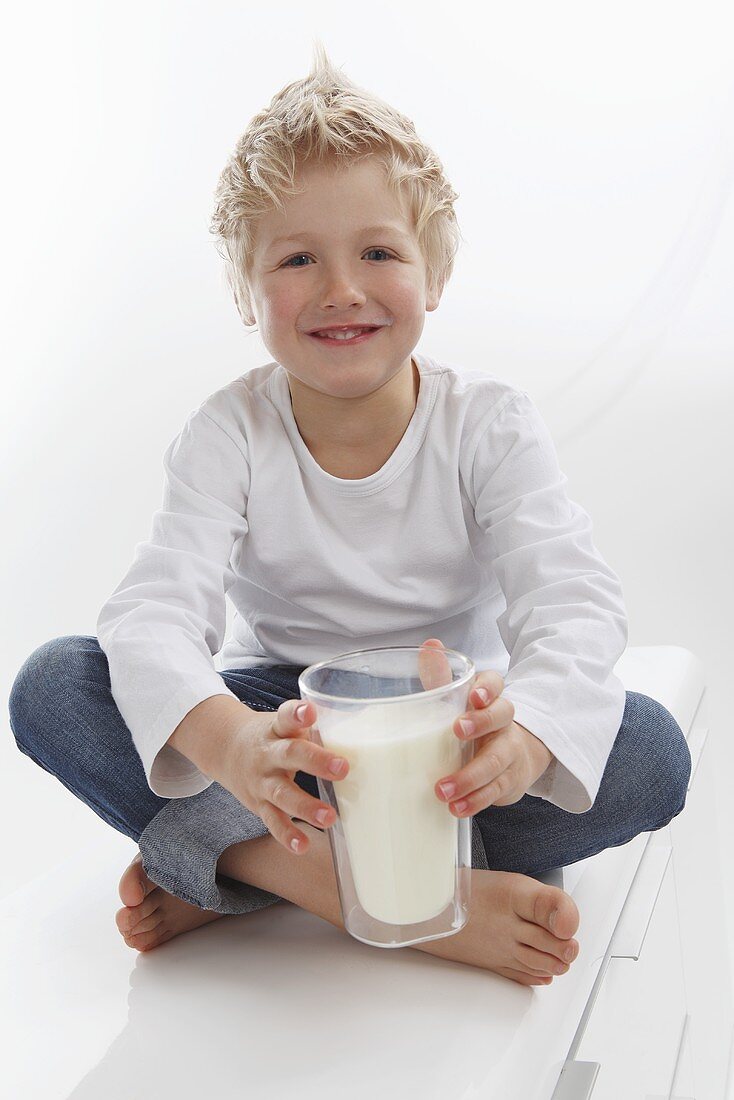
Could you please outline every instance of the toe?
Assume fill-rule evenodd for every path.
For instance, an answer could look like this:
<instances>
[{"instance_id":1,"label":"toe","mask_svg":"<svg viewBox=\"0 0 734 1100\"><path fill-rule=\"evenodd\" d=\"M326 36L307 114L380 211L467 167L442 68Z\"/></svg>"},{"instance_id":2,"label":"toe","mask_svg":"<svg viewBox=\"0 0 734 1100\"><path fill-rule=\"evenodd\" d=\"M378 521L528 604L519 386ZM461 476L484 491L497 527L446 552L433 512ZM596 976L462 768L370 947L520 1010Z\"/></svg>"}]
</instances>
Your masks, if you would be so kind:
<instances>
[{"instance_id":1,"label":"toe","mask_svg":"<svg viewBox=\"0 0 734 1100\"><path fill-rule=\"evenodd\" d=\"M530 921L521 920L515 932L521 950L528 948L535 952L542 953L544 961L560 962L570 965L578 956L580 949L578 941L573 938L563 939L557 937L540 924ZM530 960L524 956L522 960L525 964ZM551 972L549 966L545 972Z\"/></svg>"},{"instance_id":2,"label":"toe","mask_svg":"<svg viewBox=\"0 0 734 1100\"><path fill-rule=\"evenodd\" d=\"M155 888L155 884L150 880L143 868L141 854L138 852L121 877L119 885L119 895L124 904L129 907L140 905L149 893Z\"/></svg>"},{"instance_id":3,"label":"toe","mask_svg":"<svg viewBox=\"0 0 734 1100\"><path fill-rule=\"evenodd\" d=\"M131 947L138 950L147 950L163 942L167 939L171 938L172 934L161 920L156 928L137 934L130 934L125 937L125 942Z\"/></svg>"},{"instance_id":4,"label":"toe","mask_svg":"<svg viewBox=\"0 0 734 1100\"><path fill-rule=\"evenodd\" d=\"M126 908L120 908L115 915L115 921L119 931L124 935L130 930L131 922L131 916L130 911Z\"/></svg>"},{"instance_id":5,"label":"toe","mask_svg":"<svg viewBox=\"0 0 734 1100\"><path fill-rule=\"evenodd\" d=\"M117 911L115 918L118 929L124 935L145 931L155 926L162 918L159 906L153 902L150 897L145 902L133 908L124 907Z\"/></svg>"},{"instance_id":6,"label":"toe","mask_svg":"<svg viewBox=\"0 0 734 1100\"><path fill-rule=\"evenodd\" d=\"M525 913L521 914L547 930L559 939L570 939L578 929L580 919L578 910L572 898L558 887L545 886L542 890L532 891L531 897L527 900L532 900L532 913L528 918Z\"/></svg>"},{"instance_id":7,"label":"toe","mask_svg":"<svg viewBox=\"0 0 734 1100\"><path fill-rule=\"evenodd\" d=\"M580 919L578 908L572 898L560 889L552 909L556 914L551 930L555 936L561 939L570 939L578 930Z\"/></svg>"},{"instance_id":8,"label":"toe","mask_svg":"<svg viewBox=\"0 0 734 1100\"><path fill-rule=\"evenodd\" d=\"M139 921L131 930L129 934L136 936L148 932L153 931L163 924L164 919L159 910L156 910L147 917Z\"/></svg>"},{"instance_id":9,"label":"toe","mask_svg":"<svg viewBox=\"0 0 734 1100\"><path fill-rule=\"evenodd\" d=\"M160 908L163 894L159 887L150 892L140 904L132 906L126 906L118 910L115 917L118 928L123 932L132 930L139 922Z\"/></svg>"},{"instance_id":10,"label":"toe","mask_svg":"<svg viewBox=\"0 0 734 1100\"><path fill-rule=\"evenodd\" d=\"M566 974L571 966L560 959L552 952L548 952L538 949L527 944L519 943L516 948L515 957L516 961L530 973L536 975L545 976Z\"/></svg>"},{"instance_id":11,"label":"toe","mask_svg":"<svg viewBox=\"0 0 734 1100\"><path fill-rule=\"evenodd\" d=\"M549 985L553 980L552 976L541 976L510 968L500 967L498 972L504 976L520 984L528 986L539 985Z\"/></svg>"},{"instance_id":12,"label":"toe","mask_svg":"<svg viewBox=\"0 0 734 1100\"><path fill-rule=\"evenodd\" d=\"M523 935L523 942L532 942L535 947L557 954L556 947L566 946L565 941L571 941L568 946L573 946L578 954L578 942L572 939L579 926L580 920L579 911L573 899L560 888L540 883L536 880L524 875L512 875L509 885L511 892L511 904L518 917L542 930L542 936L538 942Z\"/></svg>"}]
</instances>

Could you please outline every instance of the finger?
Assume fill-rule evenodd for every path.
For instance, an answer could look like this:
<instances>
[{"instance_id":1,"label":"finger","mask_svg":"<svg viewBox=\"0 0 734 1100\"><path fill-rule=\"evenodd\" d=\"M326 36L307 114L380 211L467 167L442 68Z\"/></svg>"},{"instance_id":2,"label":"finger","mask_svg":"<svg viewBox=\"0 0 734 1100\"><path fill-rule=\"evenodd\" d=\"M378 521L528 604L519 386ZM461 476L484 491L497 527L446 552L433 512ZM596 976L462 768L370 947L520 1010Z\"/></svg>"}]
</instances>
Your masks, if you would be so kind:
<instances>
[{"instance_id":1,"label":"finger","mask_svg":"<svg viewBox=\"0 0 734 1100\"><path fill-rule=\"evenodd\" d=\"M313 703L296 698L280 705L275 715L273 725L273 732L280 737L293 737L306 732L317 720L317 711Z\"/></svg>"},{"instance_id":2,"label":"finger","mask_svg":"<svg viewBox=\"0 0 734 1100\"><path fill-rule=\"evenodd\" d=\"M442 801L455 801L468 797L495 782L511 766L509 760L503 755L501 745L496 752L486 746L459 772L438 781L436 791Z\"/></svg>"},{"instance_id":3,"label":"finger","mask_svg":"<svg viewBox=\"0 0 734 1100\"><path fill-rule=\"evenodd\" d=\"M331 781L344 779L349 771L349 763L346 758L335 754L312 741L294 737L282 737L272 742L272 758L276 768L291 773L299 771Z\"/></svg>"},{"instance_id":4,"label":"finger","mask_svg":"<svg viewBox=\"0 0 734 1100\"><path fill-rule=\"evenodd\" d=\"M458 793L450 800L449 809L458 817L465 817L474 815L492 805L506 806L519 801L526 792L516 793L516 784L513 768L509 767L490 783L473 790L461 797Z\"/></svg>"},{"instance_id":5,"label":"finger","mask_svg":"<svg viewBox=\"0 0 734 1100\"><path fill-rule=\"evenodd\" d=\"M459 717L454 724L454 731L461 740L466 740L490 733L499 731L510 725L514 717L514 704L508 699L501 697L482 710L474 710Z\"/></svg>"},{"instance_id":6,"label":"finger","mask_svg":"<svg viewBox=\"0 0 734 1100\"><path fill-rule=\"evenodd\" d=\"M452 682L452 673L450 664L443 651L444 647L440 640L433 638L423 643L418 653L418 666L421 683L425 690L431 690L437 687L448 685Z\"/></svg>"},{"instance_id":7,"label":"finger","mask_svg":"<svg viewBox=\"0 0 734 1100\"><path fill-rule=\"evenodd\" d=\"M293 772L300 770L331 780L344 778L349 770L349 763L344 757L336 756L309 737L310 726L317 718L316 707L311 703L305 703L297 698L281 705L271 727L277 738L277 743L286 746L277 750L276 760L279 766Z\"/></svg>"},{"instance_id":8,"label":"finger","mask_svg":"<svg viewBox=\"0 0 734 1100\"><path fill-rule=\"evenodd\" d=\"M265 784L265 799L289 818L297 818L310 824L317 828L329 828L336 820L336 811L327 803L313 797L299 786L288 775L280 774L271 777Z\"/></svg>"},{"instance_id":9,"label":"finger","mask_svg":"<svg viewBox=\"0 0 734 1100\"><path fill-rule=\"evenodd\" d=\"M475 706L480 707L488 706L493 700L499 697L504 689L504 680L496 671L488 670L478 674L472 688L470 695L470 703ZM477 693L482 690L489 693L486 699Z\"/></svg>"},{"instance_id":10,"label":"finger","mask_svg":"<svg viewBox=\"0 0 734 1100\"><path fill-rule=\"evenodd\" d=\"M292 823L288 815L270 802L264 802L258 810L259 815L267 827L271 835L290 853L303 854L308 848L309 840L307 836Z\"/></svg>"}]
</instances>

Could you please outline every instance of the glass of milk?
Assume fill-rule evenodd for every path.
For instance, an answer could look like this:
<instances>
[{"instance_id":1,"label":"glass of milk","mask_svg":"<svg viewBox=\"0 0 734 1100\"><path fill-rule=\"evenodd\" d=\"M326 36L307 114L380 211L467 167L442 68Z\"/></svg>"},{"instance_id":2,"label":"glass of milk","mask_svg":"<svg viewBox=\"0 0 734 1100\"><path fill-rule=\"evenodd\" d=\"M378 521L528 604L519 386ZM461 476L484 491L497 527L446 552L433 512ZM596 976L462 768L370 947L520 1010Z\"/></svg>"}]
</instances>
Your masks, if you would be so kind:
<instances>
[{"instance_id":1,"label":"glass of milk","mask_svg":"<svg viewBox=\"0 0 734 1100\"><path fill-rule=\"evenodd\" d=\"M328 830L345 928L355 938L373 946L402 947L458 933L468 920L471 872L471 817L456 818L434 792L437 781L467 765L474 755L474 741L460 741L451 727L468 708L468 697L476 676L473 661L455 650L424 646L379 648L344 654L308 667L299 677L301 699L314 703L318 716L309 734L314 741L349 761L349 772L345 779L332 781L317 777L320 799L336 808L336 821Z\"/></svg>"}]
</instances>

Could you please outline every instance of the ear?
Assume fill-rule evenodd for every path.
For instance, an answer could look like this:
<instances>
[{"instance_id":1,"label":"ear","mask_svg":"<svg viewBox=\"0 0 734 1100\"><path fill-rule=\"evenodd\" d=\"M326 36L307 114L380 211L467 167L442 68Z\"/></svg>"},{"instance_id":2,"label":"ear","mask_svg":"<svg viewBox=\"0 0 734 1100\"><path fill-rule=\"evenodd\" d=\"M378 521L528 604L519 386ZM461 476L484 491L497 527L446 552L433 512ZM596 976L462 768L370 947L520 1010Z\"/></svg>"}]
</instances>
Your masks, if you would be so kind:
<instances>
[{"instance_id":1,"label":"ear","mask_svg":"<svg viewBox=\"0 0 734 1100\"><path fill-rule=\"evenodd\" d=\"M251 298L248 298L246 305L243 302L244 310L240 311L240 314L244 324L248 327L254 327L257 323L257 319L255 315L255 312Z\"/></svg>"},{"instance_id":2,"label":"ear","mask_svg":"<svg viewBox=\"0 0 734 1100\"><path fill-rule=\"evenodd\" d=\"M244 311L240 308L240 304L235 295L235 301L242 323L247 327L253 327L257 322L251 309L248 311Z\"/></svg>"},{"instance_id":3,"label":"ear","mask_svg":"<svg viewBox=\"0 0 734 1100\"><path fill-rule=\"evenodd\" d=\"M426 311L430 312L436 310L440 302L445 284L445 280L441 279L437 285L432 285L427 288L426 297Z\"/></svg>"}]
</instances>

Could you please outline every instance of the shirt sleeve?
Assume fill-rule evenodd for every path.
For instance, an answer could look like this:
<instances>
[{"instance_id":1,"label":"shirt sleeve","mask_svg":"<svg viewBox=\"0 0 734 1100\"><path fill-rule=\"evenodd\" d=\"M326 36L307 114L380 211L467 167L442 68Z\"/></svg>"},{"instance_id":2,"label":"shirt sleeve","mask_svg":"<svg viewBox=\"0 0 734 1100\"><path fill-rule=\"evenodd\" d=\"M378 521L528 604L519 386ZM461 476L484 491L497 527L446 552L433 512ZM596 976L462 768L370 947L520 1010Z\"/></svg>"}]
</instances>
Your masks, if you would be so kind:
<instances>
[{"instance_id":1,"label":"shirt sleeve","mask_svg":"<svg viewBox=\"0 0 734 1100\"><path fill-rule=\"evenodd\" d=\"M163 457L165 476L162 507L153 515L151 539L136 546L133 564L100 611L96 626L99 643L108 660L112 695L139 753L150 789L161 797L173 798L194 795L211 786L212 780L166 741L185 715L205 699L220 694L233 695L214 666L213 655L221 650L226 626L226 592L234 580L230 562L234 545L248 530L245 514L250 481L248 460L243 450L215 420L200 408L190 415L181 433L170 443Z\"/></svg>"},{"instance_id":2,"label":"shirt sleeve","mask_svg":"<svg viewBox=\"0 0 734 1100\"><path fill-rule=\"evenodd\" d=\"M496 623L510 659L503 694L514 704L514 719L541 740L554 756L549 767L527 792L572 813L583 813L593 806L605 767L623 717L627 691L612 670L627 645L627 617L619 578L603 560L592 540L592 522L586 511L566 496L567 477L561 472L551 434L528 395L521 392L481 424L473 465L476 521L489 539L495 572L507 604Z\"/></svg>"}]
</instances>

